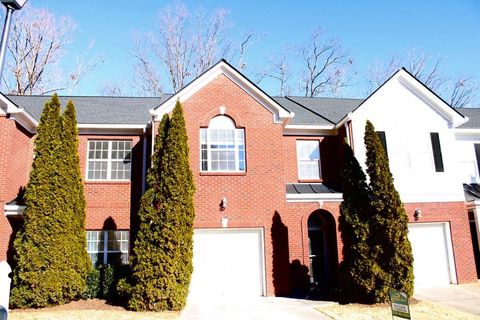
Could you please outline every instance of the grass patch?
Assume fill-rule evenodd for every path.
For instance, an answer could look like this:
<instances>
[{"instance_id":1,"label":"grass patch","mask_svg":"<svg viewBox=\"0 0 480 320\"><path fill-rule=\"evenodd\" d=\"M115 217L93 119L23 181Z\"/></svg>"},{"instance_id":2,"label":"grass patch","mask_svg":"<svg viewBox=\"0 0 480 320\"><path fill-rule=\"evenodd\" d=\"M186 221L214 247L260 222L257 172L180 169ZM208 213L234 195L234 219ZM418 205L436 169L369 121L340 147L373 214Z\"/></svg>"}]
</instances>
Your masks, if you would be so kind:
<instances>
[{"instance_id":1,"label":"grass patch","mask_svg":"<svg viewBox=\"0 0 480 320\"><path fill-rule=\"evenodd\" d=\"M349 304L347 305L334 305L316 308L317 310L335 320L380 320L391 319L391 310L389 304L368 305L354 304ZM433 319L440 320L479 320L478 316L453 309L448 307L436 305L424 302L417 302L419 303L410 304L410 311L412 319L419 320L429 320Z\"/></svg>"}]
</instances>

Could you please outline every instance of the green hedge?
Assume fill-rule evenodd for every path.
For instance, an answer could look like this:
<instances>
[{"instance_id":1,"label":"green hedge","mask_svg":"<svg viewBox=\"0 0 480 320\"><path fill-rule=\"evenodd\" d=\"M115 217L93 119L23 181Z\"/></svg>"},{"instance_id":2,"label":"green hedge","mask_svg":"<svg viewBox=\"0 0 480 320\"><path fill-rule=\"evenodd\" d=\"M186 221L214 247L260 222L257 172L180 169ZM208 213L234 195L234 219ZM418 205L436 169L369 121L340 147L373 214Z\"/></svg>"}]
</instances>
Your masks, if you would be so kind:
<instances>
[{"instance_id":1,"label":"green hedge","mask_svg":"<svg viewBox=\"0 0 480 320\"><path fill-rule=\"evenodd\" d=\"M114 266L110 265L99 265L92 269L87 278L87 288L82 295L82 299L94 299L92 298L104 299L110 302L120 303L120 305L123 301L122 297L117 290L117 286L120 279L129 277L131 273L131 269L129 265Z\"/></svg>"}]
</instances>

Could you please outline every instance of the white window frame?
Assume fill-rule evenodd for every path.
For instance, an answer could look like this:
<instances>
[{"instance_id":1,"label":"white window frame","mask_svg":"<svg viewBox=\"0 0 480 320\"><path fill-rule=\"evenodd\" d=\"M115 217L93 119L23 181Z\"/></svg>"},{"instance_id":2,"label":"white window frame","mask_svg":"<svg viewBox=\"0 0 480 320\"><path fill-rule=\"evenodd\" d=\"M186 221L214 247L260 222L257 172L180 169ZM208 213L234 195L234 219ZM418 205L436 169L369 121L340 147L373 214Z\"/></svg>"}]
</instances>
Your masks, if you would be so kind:
<instances>
[{"instance_id":1,"label":"white window frame","mask_svg":"<svg viewBox=\"0 0 480 320\"><path fill-rule=\"evenodd\" d=\"M126 254L126 258L128 263L129 255L129 247L130 235L128 230L87 230L87 251L88 255L93 254L103 253L103 259L102 264L105 265L108 263L108 255L118 253L122 254ZM117 232L121 232L122 237L118 240L119 244L120 250L108 250L108 242L109 240L108 235L110 231ZM88 232L97 232L99 236L102 232L103 234L103 240L99 237L95 240L90 240L90 242L98 242L100 247L102 240L103 242L103 248L96 251L90 250L88 245L89 241L88 236ZM122 250L122 243L127 243L127 250ZM123 239L123 234L127 234L127 239ZM93 260L92 263L93 265Z\"/></svg>"},{"instance_id":2,"label":"white window frame","mask_svg":"<svg viewBox=\"0 0 480 320\"><path fill-rule=\"evenodd\" d=\"M112 140L92 139L88 139L87 142L86 168L86 178L85 176L86 181L130 181L132 168L131 164L132 162L132 144L133 146L132 140ZM130 165L130 174L128 178L124 179L112 179L112 162L121 161L118 159L112 159L112 142L130 142L130 160L129 158ZM89 178L89 165L90 161L101 161L107 163L107 179L101 179ZM107 159L89 159L90 153L90 142L108 142Z\"/></svg>"},{"instance_id":3,"label":"white window frame","mask_svg":"<svg viewBox=\"0 0 480 320\"><path fill-rule=\"evenodd\" d=\"M245 136L245 132L243 128L236 128L232 120L225 116L217 116L210 121L216 118L221 117L227 118L230 124L224 126L211 128L211 124L206 128L200 128L199 136L200 146L200 159L199 163L201 172L213 172L218 173L227 172L246 172L246 155ZM235 166L234 170L212 170L212 151L225 151L234 152L234 156ZM211 148L212 143L211 134L211 130L219 130L217 129L226 130L231 130L235 133L233 134L234 140L234 148L226 149L214 148L216 149ZM205 161L202 157L202 145L204 141L202 136L202 132L206 132L207 160L207 170L203 170L202 162ZM243 151L243 157L242 161L240 161L240 150ZM240 169L240 162L244 162L243 163L243 169ZM242 145L240 142L243 142L243 146L243 150L241 150L239 146Z\"/></svg>"},{"instance_id":4,"label":"white window frame","mask_svg":"<svg viewBox=\"0 0 480 320\"><path fill-rule=\"evenodd\" d=\"M296 144L297 166L297 171L298 179L301 180L321 180L322 178L321 166L320 143L318 140L296 140ZM300 151L300 146L302 143L315 144L316 144L316 148L318 148L318 159L301 159L299 149ZM312 177L314 176L302 176L301 173L302 173L301 166L302 162L304 164L308 163L313 164L314 162L317 166L318 170L318 176Z\"/></svg>"}]
</instances>

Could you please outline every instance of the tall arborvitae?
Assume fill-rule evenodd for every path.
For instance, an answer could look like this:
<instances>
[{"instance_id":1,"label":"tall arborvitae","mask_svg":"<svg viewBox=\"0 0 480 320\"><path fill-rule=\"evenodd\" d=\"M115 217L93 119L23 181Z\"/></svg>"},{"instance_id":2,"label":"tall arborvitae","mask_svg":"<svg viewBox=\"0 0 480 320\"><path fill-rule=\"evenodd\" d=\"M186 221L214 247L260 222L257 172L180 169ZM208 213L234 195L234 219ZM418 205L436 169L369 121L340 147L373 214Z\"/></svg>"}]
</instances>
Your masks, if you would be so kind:
<instances>
[{"instance_id":1,"label":"tall arborvitae","mask_svg":"<svg viewBox=\"0 0 480 320\"><path fill-rule=\"evenodd\" d=\"M404 292L410 297L413 293L413 258L411 246L408 237L408 218L398 193L395 188L392 175L390 171L388 159L384 151L379 138L371 122L367 121L364 139L365 139L367 172L370 178L371 200L373 211L370 223L371 245L374 258L380 266L383 271L377 279L375 294L375 301L382 302L388 300L388 289L393 288Z\"/></svg>"},{"instance_id":2,"label":"tall arborvitae","mask_svg":"<svg viewBox=\"0 0 480 320\"><path fill-rule=\"evenodd\" d=\"M185 124L181 105L178 101L170 119L165 115L160 124L155 144L155 151L152 157L152 166L148 174L149 188L142 197L141 206L139 213L140 223L139 231L134 245L132 286L128 289L130 296L128 306L134 310L180 310L185 306L192 271L193 247L193 223L194 217L193 196L195 188L189 164L189 152ZM124 280L119 286L127 287Z\"/></svg>"},{"instance_id":3,"label":"tall arborvitae","mask_svg":"<svg viewBox=\"0 0 480 320\"><path fill-rule=\"evenodd\" d=\"M73 102L69 101L64 112L62 119L62 150L58 156L62 159L61 166L61 176L63 179L63 188L59 190L60 196L64 201L64 209L62 217L65 223L65 236L70 240L65 242L67 254L65 260L75 272L69 285L74 292L82 293L85 289L87 275L91 267L91 261L87 252L85 223L86 213L86 205L78 151L78 133L76 115L76 111Z\"/></svg>"},{"instance_id":4,"label":"tall arborvitae","mask_svg":"<svg viewBox=\"0 0 480 320\"><path fill-rule=\"evenodd\" d=\"M371 293L375 286L375 274L378 269L376 263L372 258L369 242L369 219L372 212L372 207L370 201L370 192L369 187L366 181L366 177L351 148L345 141L344 144L344 168L342 173L343 189L343 201L340 207L339 225L343 246L343 260L340 266L340 300L343 302L355 302L368 303L372 302L372 298Z\"/></svg>"},{"instance_id":5,"label":"tall arborvitae","mask_svg":"<svg viewBox=\"0 0 480 320\"><path fill-rule=\"evenodd\" d=\"M55 94L51 101L46 103L37 131L37 136L35 140L35 157L25 195L26 205L23 228L18 232L14 242L15 254L15 264L11 302L14 307L41 307L68 302L80 294L85 288L85 276L88 269L85 258L85 247L79 254L78 246L85 246L85 233L82 222L84 217L73 217L79 211L73 210L72 197L71 192L83 192L78 186L72 187L69 182L76 180L75 185L80 182L67 171L68 164L75 156L71 154L67 157L66 152L77 154L77 151L67 150L67 144L76 145L76 141L64 144L63 139L69 135L62 132L62 119L60 115L60 104L58 98ZM80 210L84 211L84 201L74 203L80 205ZM63 128L73 135L77 129ZM73 235L72 231L78 227L83 230ZM77 167L68 170L78 170L78 155L77 158ZM76 194L79 199L84 197ZM70 118L75 115L69 114Z\"/></svg>"},{"instance_id":6,"label":"tall arborvitae","mask_svg":"<svg viewBox=\"0 0 480 320\"><path fill-rule=\"evenodd\" d=\"M162 215L166 222L162 235L162 239L164 254L161 262L164 267L164 274L162 280L162 286L164 294L163 304L165 309L174 310L181 310L185 305L188 293L193 267L193 235L194 207L193 198L195 187L189 163L189 152L185 122L181 103L178 100L171 116L171 122L162 159L163 180L162 191L163 196Z\"/></svg>"},{"instance_id":7,"label":"tall arborvitae","mask_svg":"<svg viewBox=\"0 0 480 320\"><path fill-rule=\"evenodd\" d=\"M131 262L133 271L133 281L132 286L128 291L129 298L128 305L130 309L137 310L157 310L166 309L163 305L163 293L160 280L163 275L162 268L158 264L162 259L163 253L162 233L165 227L161 207L163 200L161 191L162 179L162 160L166 137L168 133L170 122L168 115L164 115L159 125L154 147L154 152L151 159L151 167L149 168L147 178L148 188L142 196L140 208L138 213L139 223L139 229L135 241L131 258ZM123 287L127 284L123 282Z\"/></svg>"}]
</instances>

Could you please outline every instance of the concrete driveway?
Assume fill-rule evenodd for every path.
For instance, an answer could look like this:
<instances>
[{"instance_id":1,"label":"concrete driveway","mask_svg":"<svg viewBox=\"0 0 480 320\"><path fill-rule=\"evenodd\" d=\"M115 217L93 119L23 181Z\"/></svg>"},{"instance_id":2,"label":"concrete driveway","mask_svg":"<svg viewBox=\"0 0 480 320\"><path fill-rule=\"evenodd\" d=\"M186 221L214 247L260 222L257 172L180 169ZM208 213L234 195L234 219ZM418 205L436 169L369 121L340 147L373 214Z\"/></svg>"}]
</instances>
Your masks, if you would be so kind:
<instances>
[{"instance_id":1,"label":"concrete driveway","mask_svg":"<svg viewBox=\"0 0 480 320\"><path fill-rule=\"evenodd\" d=\"M331 319L313 308L326 304L330 304L333 302L301 300L296 299L269 297L263 297L246 299L228 298L211 298L211 299L199 298L188 300L186 308L182 311L180 319L226 319L230 320L239 319L244 320L257 319L265 320L267 319L283 320Z\"/></svg>"},{"instance_id":2,"label":"concrete driveway","mask_svg":"<svg viewBox=\"0 0 480 320\"><path fill-rule=\"evenodd\" d=\"M477 315L480 315L480 283L471 283L473 284L452 285L434 288L422 289L416 289L415 291L414 298L424 301L447 306L466 312Z\"/></svg>"}]
</instances>

